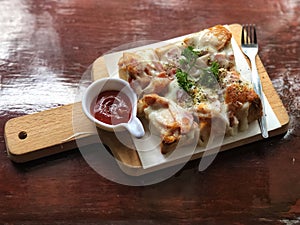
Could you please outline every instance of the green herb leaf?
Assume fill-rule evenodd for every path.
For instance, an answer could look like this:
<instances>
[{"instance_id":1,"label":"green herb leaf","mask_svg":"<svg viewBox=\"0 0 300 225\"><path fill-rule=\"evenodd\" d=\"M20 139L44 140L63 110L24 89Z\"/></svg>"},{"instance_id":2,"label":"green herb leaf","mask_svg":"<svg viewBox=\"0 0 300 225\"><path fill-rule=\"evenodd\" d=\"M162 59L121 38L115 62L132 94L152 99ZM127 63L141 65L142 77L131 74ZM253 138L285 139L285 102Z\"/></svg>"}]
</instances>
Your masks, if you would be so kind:
<instances>
[{"instance_id":1,"label":"green herb leaf","mask_svg":"<svg viewBox=\"0 0 300 225\"><path fill-rule=\"evenodd\" d=\"M212 88L216 87L217 84L218 86L219 76L219 66L218 62L212 62L211 66L205 69L203 74L199 77L199 84L200 84L207 87Z\"/></svg>"},{"instance_id":2,"label":"green herb leaf","mask_svg":"<svg viewBox=\"0 0 300 225\"><path fill-rule=\"evenodd\" d=\"M181 55L185 57L180 60L180 62L181 66L185 68L186 68L187 72L191 71L190 70L195 64L198 57L197 53L194 50L192 46L189 46L183 50Z\"/></svg>"},{"instance_id":3,"label":"green herb leaf","mask_svg":"<svg viewBox=\"0 0 300 225\"><path fill-rule=\"evenodd\" d=\"M219 77L219 70L220 66L218 62L214 61L213 63L212 61L212 64L209 68L209 69L213 74L216 78L218 81Z\"/></svg>"},{"instance_id":4,"label":"green herb leaf","mask_svg":"<svg viewBox=\"0 0 300 225\"><path fill-rule=\"evenodd\" d=\"M180 87L184 89L185 91L189 93L191 88L195 85L195 82L192 81L188 79L188 75L187 73L182 71L181 69L177 69L176 74L177 81Z\"/></svg>"}]
</instances>

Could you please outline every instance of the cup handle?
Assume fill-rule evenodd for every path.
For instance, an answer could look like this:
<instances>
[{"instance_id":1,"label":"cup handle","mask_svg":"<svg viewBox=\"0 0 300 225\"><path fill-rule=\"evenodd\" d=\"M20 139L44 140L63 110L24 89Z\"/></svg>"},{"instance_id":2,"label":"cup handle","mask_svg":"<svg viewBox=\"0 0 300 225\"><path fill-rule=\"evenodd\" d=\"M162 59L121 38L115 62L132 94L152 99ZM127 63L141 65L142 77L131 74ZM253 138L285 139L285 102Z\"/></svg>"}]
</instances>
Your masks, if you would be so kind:
<instances>
[{"instance_id":1,"label":"cup handle","mask_svg":"<svg viewBox=\"0 0 300 225\"><path fill-rule=\"evenodd\" d=\"M137 138L141 138L145 135L145 131L141 122L137 117L133 117L131 121L130 122L126 124L126 128L131 134L132 135Z\"/></svg>"}]
</instances>

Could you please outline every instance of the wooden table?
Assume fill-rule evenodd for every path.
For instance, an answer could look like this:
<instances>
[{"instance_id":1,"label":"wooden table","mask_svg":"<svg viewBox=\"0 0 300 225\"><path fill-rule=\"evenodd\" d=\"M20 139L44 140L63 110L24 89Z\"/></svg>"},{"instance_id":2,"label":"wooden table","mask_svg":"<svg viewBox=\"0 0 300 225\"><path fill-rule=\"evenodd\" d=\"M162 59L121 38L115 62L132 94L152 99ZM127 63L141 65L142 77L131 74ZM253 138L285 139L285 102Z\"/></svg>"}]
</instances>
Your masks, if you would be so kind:
<instances>
[{"instance_id":1,"label":"wooden table","mask_svg":"<svg viewBox=\"0 0 300 225\"><path fill-rule=\"evenodd\" d=\"M298 15L300 4L299 0L289 1L278 0L224 1L217 0L207 1L101 1L97 0L73 1L46 1L36 0L30 1L2 0L0 8L0 164L0 224L7 224L259 224L293 224L300 223L300 160L299 86L300 57L299 32L300 22ZM259 54L275 88L290 116L290 122L287 133L218 154L210 167L202 172L198 171L199 159L186 164L184 168L167 180L148 186L135 186L122 185L104 178L92 169L76 148L67 152L21 164L13 163L8 159L4 137L4 125L10 119L73 103L82 76L96 58L121 45L142 40L164 40L190 33L218 24L231 24L234 23L257 23L260 48Z\"/></svg>"}]
</instances>

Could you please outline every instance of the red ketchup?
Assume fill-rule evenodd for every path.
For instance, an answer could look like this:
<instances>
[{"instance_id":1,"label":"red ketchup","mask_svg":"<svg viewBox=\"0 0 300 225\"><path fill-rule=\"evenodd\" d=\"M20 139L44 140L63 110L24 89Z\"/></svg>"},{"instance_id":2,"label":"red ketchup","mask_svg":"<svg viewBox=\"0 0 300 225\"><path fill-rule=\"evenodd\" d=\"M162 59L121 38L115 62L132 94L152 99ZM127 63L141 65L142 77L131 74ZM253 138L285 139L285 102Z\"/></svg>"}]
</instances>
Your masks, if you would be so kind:
<instances>
[{"instance_id":1,"label":"red ketchup","mask_svg":"<svg viewBox=\"0 0 300 225\"><path fill-rule=\"evenodd\" d=\"M110 91L105 91L100 93L97 98L95 104L91 106L91 111L95 118L104 123L114 125L121 123L125 123L128 122L131 116L132 110L132 106L130 101L128 97L123 93L118 91L112 91L114 90Z\"/></svg>"}]
</instances>

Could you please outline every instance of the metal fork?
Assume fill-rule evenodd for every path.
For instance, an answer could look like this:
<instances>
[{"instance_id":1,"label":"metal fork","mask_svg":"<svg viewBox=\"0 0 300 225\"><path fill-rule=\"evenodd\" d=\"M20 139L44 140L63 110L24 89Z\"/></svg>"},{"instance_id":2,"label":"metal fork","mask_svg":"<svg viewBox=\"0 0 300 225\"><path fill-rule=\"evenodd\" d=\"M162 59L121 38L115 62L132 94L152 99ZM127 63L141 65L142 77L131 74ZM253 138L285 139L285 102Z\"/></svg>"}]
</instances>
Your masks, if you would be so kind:
<instances>
[{"instance_id":1,"label":"metal fork","mask_svg":"<svg viewBox=\"0 0 300 225\"><path fill-rule=\"evenodd\" d=\"M263 108L263 114L259 121L260 126L263 138L268 138L268 134L266 118L265 111L264 99L263 95L261 82L259 77L255 60L258 52L258 46L255 25L251 25L246 24L248 25L243 25L242 29L241 40L241 44L242 50L244 53L249 59L251 63L252 77L251 77L255 92L258 94L261 100Z\"/></svg>"}]
</instances>

